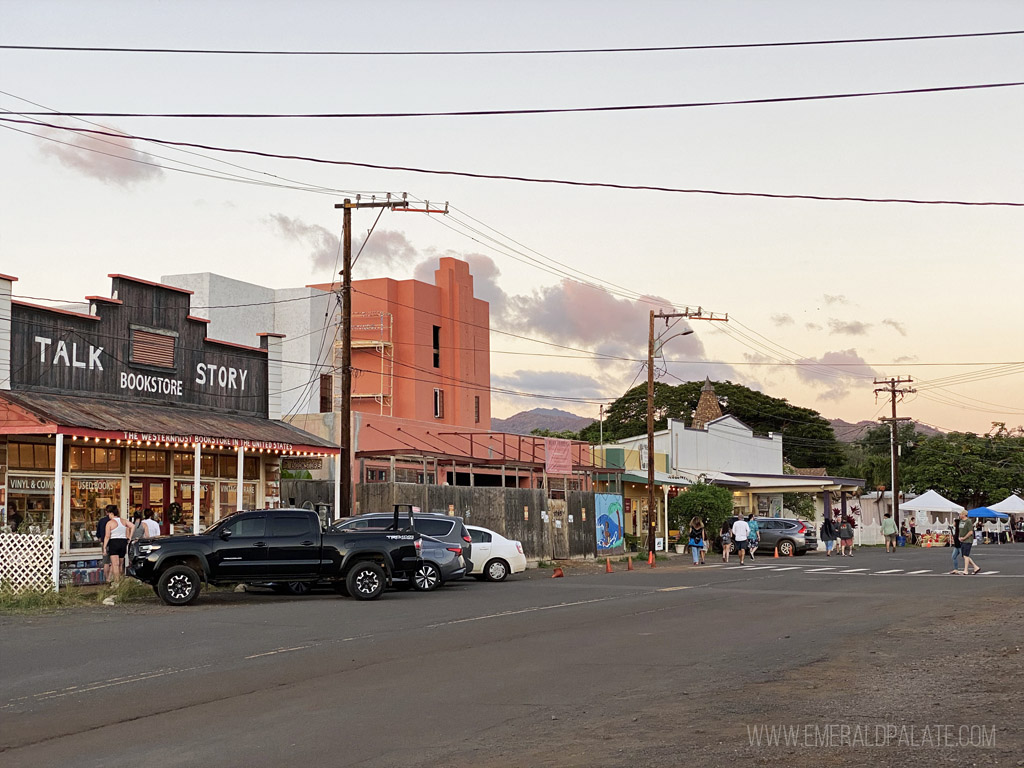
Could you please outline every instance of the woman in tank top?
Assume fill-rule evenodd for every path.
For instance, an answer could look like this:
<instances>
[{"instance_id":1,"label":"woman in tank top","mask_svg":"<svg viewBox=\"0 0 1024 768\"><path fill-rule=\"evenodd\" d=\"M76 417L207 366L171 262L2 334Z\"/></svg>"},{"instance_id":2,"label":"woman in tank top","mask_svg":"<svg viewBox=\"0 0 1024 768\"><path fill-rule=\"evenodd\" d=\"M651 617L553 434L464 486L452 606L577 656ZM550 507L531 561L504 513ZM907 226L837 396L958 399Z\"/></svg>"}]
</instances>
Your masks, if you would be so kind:
<instances>
[{"instance_id":1,"label":"woman in tank top","mask_svg":"<svg viewBox=\"0 0 1024 768\"><path fill-rule=\"evenodd\" d=\"M104 551L109 555L111 563L111 578L113 583L117 583L120 579L123 570L124 558L126 554L128 541L132 534L134 527L131 523L121 520L119 511L116 505L108 505L106 509L109 520L105 533L104 542Z\"/></svg>"}]
</instances>

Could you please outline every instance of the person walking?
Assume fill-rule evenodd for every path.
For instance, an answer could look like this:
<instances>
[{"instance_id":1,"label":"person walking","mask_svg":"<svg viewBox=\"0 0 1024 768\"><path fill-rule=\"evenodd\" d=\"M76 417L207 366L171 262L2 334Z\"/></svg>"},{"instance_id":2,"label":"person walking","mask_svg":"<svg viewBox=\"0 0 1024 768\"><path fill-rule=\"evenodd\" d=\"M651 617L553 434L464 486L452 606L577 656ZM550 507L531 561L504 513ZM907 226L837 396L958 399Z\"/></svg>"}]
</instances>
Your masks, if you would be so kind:
<instances>
[{"instance_id":1,"label":"person walking","mask_svg":"<svg viewBox=\"0 0 1024 768\"><path fill-rule=\"evenodd\" d=\"M952 574L960 574L959 563L961 556L961 541L959 537L958 526L955 521L949 528L951 535L952 560L953 568L949 573Z\"/></svg>"},{"instance_id":2,"label":"person walking","mask_svg":"<svg viewBox=\"0 0 1024 768\"><path fill-rule=\"evenodd\" d=\"M135 527L129 522L121 520L119 511L116 505L111 504L106 507L108 521L105 532L104 545L104 550L110 559L111 583L116 585L120 580L123 570L124 558L127 552L127 545Z\"/></svg>"},{"instance_id":3,"label":"person walking","mask_svg":"<svg viewBox=\"0 0 1024 768\"><path fill-rule=\"evenodd\" d=\"M703 558L703 550L705 535L705 529L703 521L700 517L695 515L690 521L689 526L689 537L688 544L690 548L694 565L700 565Z\"/></svg>"},{"instance_id":4,"label":"person walking","mask_svg":"<svg viewBox=\"0 0 1024 768\"><path fill-rule=\"evenodd\" d=\"M892 512L885 512L881 526L881 532L884 536L886 551L887 553L891 552L895 553L897 545L897 535L898 531L896 523L892 516ZM890 545L892 548L890 551Z\"/></svg>"},{"instance_id":5,"label":"person walking","mask_svg":"<svg viewBox=\"0 0 1024 768\"><path fill-rule=\"evenodd\" d=\"M744 559L749 543L749 525L742 517L738 517L731 527L731 531L734 544L739 557L740 565L744 564Z\"/></svg>"},{"instance_id":6,"label":"person walking","mask_svg":"<svg viewBox=\"0 0 1024 768\"><path fill-rule=\"evenodd\" d=\"M748 549L750 558L753 563L754 559L754 555L759 544L760 540L759 526L756 518L751 513L747 519L749 531L748 540Z\"/></svg>"},{"instance_id":7,"label":"person walking","mask_svg":"<svg viewBox=\"0 0 1024 768\"><path fill-rule=\"evenodd\" d=\"M723 524L720 530L720 533L722 545L722 552L723 562L728 563L731 546L731 529L728 521L722 523Z\"/></svg>"},{"instance_id":8,"label":"person walking","mask_svg":"<svg viewBox=\"0 0 1024 768\"><path fill-rule=\"evenodd\" d=\"M968 517L965 509L960 512L960 518L958 532L961 544L961 552L964 562L963 575L971 575L976 574L982 570L975 562L971 556L972 547L974 542L974 526Z\"/></svg>"},{"instance_id":9,"label":"person walking","mask_svg":"<svg viewBox=\"0 0 1024 768\"><path fill-rule=\"evenodd\" d=\"M820 528L820 539L824 542L826 551L826 556L830 557L834 547L835 541L838 537L836 526L831 517L825 517Z\"/></svg>"},{"instance_id":10,"label":"person walking","mask_svg":"<svg viewBox=\"0 0 1024 768\"><path fill-rule=\"evenodd\" d=\"M840 548L841 556L848 556L853 557L853 527L848 517L844 517L839 528ZM845 552L848 548L850 553Z\"/></svg>"}]
</instances>

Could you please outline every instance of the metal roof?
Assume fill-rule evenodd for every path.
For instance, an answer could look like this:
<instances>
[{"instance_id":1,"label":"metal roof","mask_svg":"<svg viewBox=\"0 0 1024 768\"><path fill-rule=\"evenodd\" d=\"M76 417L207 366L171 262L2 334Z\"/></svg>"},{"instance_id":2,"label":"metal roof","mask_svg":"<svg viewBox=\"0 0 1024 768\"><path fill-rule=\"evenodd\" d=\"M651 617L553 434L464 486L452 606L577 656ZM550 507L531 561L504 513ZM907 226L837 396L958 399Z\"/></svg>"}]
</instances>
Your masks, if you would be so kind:
<instances>
[{"instance_id":1,"label":"metal roof","mask_svg":"<svg viewBox=\"0 0 1024 768\"><path fill-rule=\"evenodd\" d=\"M146 404L61 394L18 391L0 391L0 399L24 410L42 422L53 424L58 431L73 433L77 430L93 433L131 433L162 436L155 439L164 440L168 436L189 441L192 437L205 442L243 440L260 443L286 444L296 449L337 452L337 445L285 423L256 416L226 413L185 406Z\"/></svg>"}]
</instances>

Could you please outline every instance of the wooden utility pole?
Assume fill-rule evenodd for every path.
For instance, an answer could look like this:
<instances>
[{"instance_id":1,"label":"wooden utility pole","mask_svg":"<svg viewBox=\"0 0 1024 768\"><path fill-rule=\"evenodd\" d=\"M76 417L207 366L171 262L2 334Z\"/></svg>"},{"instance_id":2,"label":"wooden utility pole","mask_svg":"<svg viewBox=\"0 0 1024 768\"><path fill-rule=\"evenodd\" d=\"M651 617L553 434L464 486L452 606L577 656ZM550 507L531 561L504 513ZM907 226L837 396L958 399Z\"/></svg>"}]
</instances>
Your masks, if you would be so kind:
<instances>
[{"instance_id":1,"label":"wooden utility pole","mask_svg":"<svg viewBox=\"0 0 1024 768\"><path fill-rule=\"evenodd\" d=\"M900 526L899 503L899 469L898 428L899 422L910 421L910 417L897 417L897 400L902 399L903 395L917 391L911 388L898 388L898 384L911 384L913 379L893 378L886 380L874 380L874 384L886 386L874 390L876 394L885 393L890 396L891 404L891 418L881 417L880 422L889 422L891 433L891 479L893 506L893 515L898 531Z\"/></svg>"},{"instance_id":2,"label":"wooden utility pole","mask_svg":"<svg viewBox=\"0 0 1024 768\"><path fill-rule=\"evenodd\" d=\"M352 264L351 215L352 209L375 208L389 208L401 212L448 213L448 203L443 209L431 209L429 201L425 201L423 208L411 208L404 195L401 200L390 200L390 193L385 201L378 201L372 198L369 202L363 202L358 195L355 202L347 198L340 204L335 204L336 209L343 209L341 289L341 316L342 348L340 368L341 384L340 403L337 404L339 415L338 441L340 452L335 492L334 519L352 514L353 499L351 435L351 380L352 376L351 357L351 317L352 313L351 278Z\"/></svg>"},{"instance_id":3,"label":"wooden utility pole","mask_svg":"<svg viewBox=\"0 0 1024 768\"><path fill-rule=\"evenodd\" d=\"M718 321L728 321L727 315L717 316L713 313L705 314L699 306L696 310L690 310L687 306L682 313L666 313L650 311L649 330L649 341L647 367L648 371L647 384L647 424L648 528L648 550L650 559L655 557L656 543L655 480L654 426L654 369L655 347L655 318L662 318L666 320L666 327L669 319L678 318ZM662 345L672 338L693 333L691 328L661 340Z\"/></svg>"}]
</instances>

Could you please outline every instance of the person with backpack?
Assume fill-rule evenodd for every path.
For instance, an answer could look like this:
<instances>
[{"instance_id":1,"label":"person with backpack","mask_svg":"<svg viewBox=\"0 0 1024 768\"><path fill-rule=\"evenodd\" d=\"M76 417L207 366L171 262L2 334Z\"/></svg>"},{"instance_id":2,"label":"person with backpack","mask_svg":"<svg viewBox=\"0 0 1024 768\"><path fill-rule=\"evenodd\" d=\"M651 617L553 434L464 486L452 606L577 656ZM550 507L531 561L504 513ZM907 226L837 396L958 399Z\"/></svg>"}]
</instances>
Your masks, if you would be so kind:
<instances>
[{"instance_id":1,"label":"person with backpack","mask_svg":"<svg viewBox=\"0 0 1024 768\"><path fill-rule=\"evenodd\" d=\"M692 555L694 565L701 565L705 534L705 527L701 518L695 515L690 521L689 528L689 538L688 542Z\"/></svg>"},{"instance_id":2,"label":"person with backpack","mask_svg":"<svg viewBox=\"0 0 1024 768\"><path fill-rule=\"evenodd\" d=\"M841 556L846 556L853 557L853 527L849 518L844 517L839 529L840 547ZM847 553L846 549L849 549L849 553Z\"/></svg>"}]
</instances>

